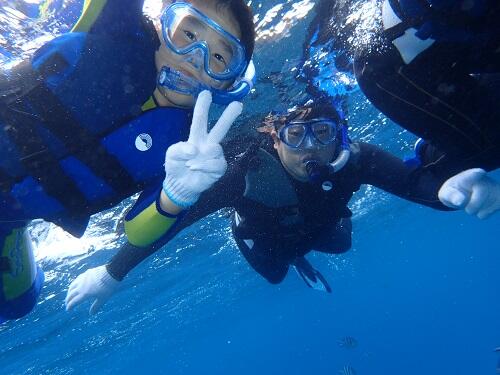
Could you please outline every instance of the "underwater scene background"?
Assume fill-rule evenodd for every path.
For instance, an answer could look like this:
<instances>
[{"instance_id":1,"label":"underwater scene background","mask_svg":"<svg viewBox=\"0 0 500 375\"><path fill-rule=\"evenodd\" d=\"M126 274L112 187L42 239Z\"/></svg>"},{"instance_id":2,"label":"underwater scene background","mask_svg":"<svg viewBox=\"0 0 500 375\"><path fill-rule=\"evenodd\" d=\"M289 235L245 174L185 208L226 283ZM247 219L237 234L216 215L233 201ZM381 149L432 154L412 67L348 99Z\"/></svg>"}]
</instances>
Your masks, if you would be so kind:
<instances>
[{"instance_id":1,"label":"underwater scene background","mask_svg":"<svg viewBox=\"0 0 500 375\"><path fill-rule=\"evenodd\" d=\"M499 215L483 222L462 213L445 213L405 202L369 186L357 193L351 203L354 227L352 250L342 255L309 254L308 258L325 275L334 289L331 295L309 289L293 271L280 286L271 285L250 269L231 238L227 212L216 213L180 233L175 240L142 264L125 279L122 288L96 316L88 316L88 305L69 313L64 310L64 299L69 282L85 270L107 262L124 240L119 220L133 200L128 200L111 210L94 216L83 239L76 239L54 226L38 220L32 224L31 233L36 245L36 257L45 271L46 281L38 307L25 318L0 325L0 366L2 374L128 374L143 373L174 374L382 374L481 375L494 374L498 358L493 348L500 346L500 247L498 243ZM307 78L319 90L341 98L348 114L351 138L374 143L401 157L410 157L415 138L379 113L357 88L350 66L349 53L330 45L317 49L307 47L319 35L314 33L318 0L277 1L250 1L255 14L258 35L255 59L259 79L231 136L252 133L260 118L273 109L283 109L304 100ZM78 17L84 0L3 0L0 6L0 66L10 66L34 52L41 44L70 29ZM353 1L345 25L356 25L344 37L351 43L369 43L369 33L360 33L376 19L374 1ZM144 10L154 16L162 8L159 1L147 0Z\"/></svg>"}]
</instances>

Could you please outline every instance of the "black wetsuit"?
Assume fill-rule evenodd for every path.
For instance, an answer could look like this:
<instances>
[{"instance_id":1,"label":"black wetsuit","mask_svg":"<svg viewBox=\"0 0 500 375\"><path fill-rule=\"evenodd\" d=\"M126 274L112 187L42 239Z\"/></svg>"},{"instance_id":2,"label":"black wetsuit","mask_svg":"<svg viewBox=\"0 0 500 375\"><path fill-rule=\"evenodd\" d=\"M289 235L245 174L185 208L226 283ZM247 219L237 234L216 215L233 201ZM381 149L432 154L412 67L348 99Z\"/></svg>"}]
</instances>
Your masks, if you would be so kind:
<instances>
[{"instance_id":1,"label":"black wetsuit","mask_svg":"<svg viewBox=\"0 0 500 375\"><path fill-rule=\"evenodd\" d=\"M462 2L458 1L442 10L442 16L448 17L434 22L434 30L429 26L429 35L435 42L409 62L405 62L392 40L395 36L379 29L380 38L374 38L372 45L357 49L354 62L355 75L361 88L372 103L395 122L427 141L431 146L422 151L423 164L430 164L439 175L448 176L469 168L480 167L490 171L500 167L500 25L498 21L500 14L500 2L487 0L481 13L463 11ZM425 25L424 21L415 23L413 28L421 31ZM445 25L447 32L440 30ZM471 1L469 7L476 1Z\"/></svg>"},{"instance_id":2,"label":"black wetsuit","mask_svg":"<svg viewBox=\"0 0 500 375\"><path fill-rule=\"evenodd\" d=\"M352 89L342 85L337 75L350 77L353 71L360 87L371 102L394 122L425 140L427 144L420 152L422 167L432 171L443 180L467 168L479 167L492 171L500 166L500 63L500 3L496 0L476 0L464 1L442 0L389 0L392 5L417 3L417 7L435 2L436 13L426 18L417 14L410 20L423 38L428 36L437 40L407 65L391 40L398 36L397 30L384 31L381 14L382 1L348 0L322 0L317 3L316 15L309 28L307 40L304 46L304 65L301 70L309 84L308 89L314 96L325 95L336 97ZM399 29L400 35L411 24L406 24ZM371 12L370 18L366 17L367 12ZM325 83L329 77L331 84Z\"/></svg>"},{"instance_id":3,"label":"black wetsuit","mask_svg":"<svg viewBox=\"0 0 500 375\"><path fill-rule=\"evenodd\" d=\"M448 210L436 198L440 183L429 173L415 173L403 161L375 146L364 143L352 143L352 157L345 167L337 173L328 177L334 185L330 191L323 190L321 184L313 184L293 179L283 168L275 151L269 144L260 148L255 144L231 161L225 175L209 190L203 194L199 200L172 229L170 239L181 230L211 213L225 207L234 208L239 218L239 224L233 219L233 234L242 253L254 269L271 282L276 283L282 280L294 258L302 256L312 250L330 253L340 253L349 249L351 242L351 229L350 218L352 214L347 205L354 193L364 184L369 184L406 199L441 210ZM148 248L137 248L127 245L107 265L108 271L119 281L135 266L166 242L162 242ZM283 173L285 179L253 178L259 186L252 186L250 174L264 167L262 163L274 164L273 174ZM290 202L290 194L297 198L296 205ZM266 159L259 156L264 152L270 156Z\"/></svg>"}]
</instances>

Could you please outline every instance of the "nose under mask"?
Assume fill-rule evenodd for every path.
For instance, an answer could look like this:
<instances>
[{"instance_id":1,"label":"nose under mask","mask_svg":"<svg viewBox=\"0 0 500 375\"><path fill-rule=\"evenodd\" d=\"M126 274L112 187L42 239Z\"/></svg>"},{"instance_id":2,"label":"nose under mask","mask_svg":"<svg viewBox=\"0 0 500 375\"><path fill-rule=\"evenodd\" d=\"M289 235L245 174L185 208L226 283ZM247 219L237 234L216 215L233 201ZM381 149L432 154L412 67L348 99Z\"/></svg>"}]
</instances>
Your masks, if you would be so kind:
<instances>
[{"instance_id":1,"label":"nose under mask","mask_svg":"<svg viewBox=\"0 0 500 375\"><path fill-rule=\"evenodd\" d=\"M203 66L204 62L204 56L202 51L198 49L197 49L186 55L184 61L192 65L195 69L199 69Z\"/></svg>"}]
</instances>

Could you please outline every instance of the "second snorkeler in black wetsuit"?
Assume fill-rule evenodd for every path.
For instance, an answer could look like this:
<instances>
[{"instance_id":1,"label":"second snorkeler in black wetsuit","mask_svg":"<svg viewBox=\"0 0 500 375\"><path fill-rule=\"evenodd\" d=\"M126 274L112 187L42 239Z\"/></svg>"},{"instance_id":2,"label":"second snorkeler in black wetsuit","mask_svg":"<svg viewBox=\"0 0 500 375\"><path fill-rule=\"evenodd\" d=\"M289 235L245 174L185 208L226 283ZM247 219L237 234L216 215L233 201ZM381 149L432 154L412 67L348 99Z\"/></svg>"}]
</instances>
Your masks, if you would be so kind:
<instances>
[{"instance_id":1,"label":"second snorkeler in black wetsuit","mask_svg":"<svg viewBox=\"0 0 500 375\"><path fill-rule=\"evenodd\" d=\"M342 95L352 87L338 82L350 82L354 71L360 87L372 103L393 121L422 138L415 146L416 156L411 162L422 170L430 171L447 186L440 191L440 198L444 204L484 218L500 208L498 181L485 172L497 169L500 165L500 55L500 2L493 0L472 0L468 1L442 0L326 1L317 3L317 14L310 26L304 53L305 62L302 70L309 84L309 91L326 93L330 95ZM491 197L488 211L480 211L478 202Z\"/></svg>"},{"instance_id":2,"label":"second snorkeler in black wetsuit","mask_svg":"<svg viewBox=\"0 0 500 375\"><path fill-rule=\"evenodd\" d=\"M464 169L480 167L486 170L493 170L500 167L500 76L500 27L498 21L500 14L500 4L494 0L448 1L385 0L381 4L381 37L376 44L359 50L356 55L354 64L356 76L363 91L374 105L397 123L421 137L428 143L418 151L423 164L430 163L437 173L448 176Z\"/></svg>"},{"instance_id":3,"label":"second snorkeler in black wetsuit","mask_svg":"<svg viewBox=\"0 0 500 375\"><path fill-rule=\"evenodd\" d=\"M370 184L408 200L442 210L448 209L438 200L439 181L430 173L413 174L413 169L399 159L376 146L360 142L348 143L343 121L329 104L312 103L282 115L267 117L260 130L269 134L272 141L252 145L244 152L231 159L226 174L200 196L199 200L178 221L169 234L171 238L182 229L213 212L224 207L234 208L232 231L240 250L251 266L269 281L275 283L282 282L290 265L298 267L307 283L316 280L328 290L328 285L302 257L310 251L315 250L330 253L340 253L348 250L351 243L350 211L347 205L354 193L364 184ZM128 272L148 256L166 243L160 242L147 248L123 247L106 266L100 266L115 280L112 285L103 284L101 280L95 277L92 269L78 276L69 289L67 300L71 307L85 300L96 300L101 304L111 295ZM186 161L184 165L193 166L192 161ZM171 196L168 185L166 195Z\"/></svg>"}]
</instances>

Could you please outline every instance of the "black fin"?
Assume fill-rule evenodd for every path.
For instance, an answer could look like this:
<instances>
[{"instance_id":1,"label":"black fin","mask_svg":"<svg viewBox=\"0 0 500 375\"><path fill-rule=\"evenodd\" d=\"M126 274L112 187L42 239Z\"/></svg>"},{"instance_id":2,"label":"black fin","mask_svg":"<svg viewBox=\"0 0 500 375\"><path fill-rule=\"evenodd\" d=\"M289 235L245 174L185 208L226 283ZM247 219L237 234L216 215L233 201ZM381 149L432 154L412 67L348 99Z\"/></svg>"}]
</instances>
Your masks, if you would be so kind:
<instances>
[{"instance_id":1,"label":"black fin","mask_svg":"<svg viewBox=\"0 0 500 375\"><path fill-rule=\"evenodd\" d=\"M324 291L328 293L333 292L329 284L323 275L318 271L303 257L298 257L294 260L293 265L296 271L299 275L309 287L317 290Z\"/></svg>"}]
</instances>

